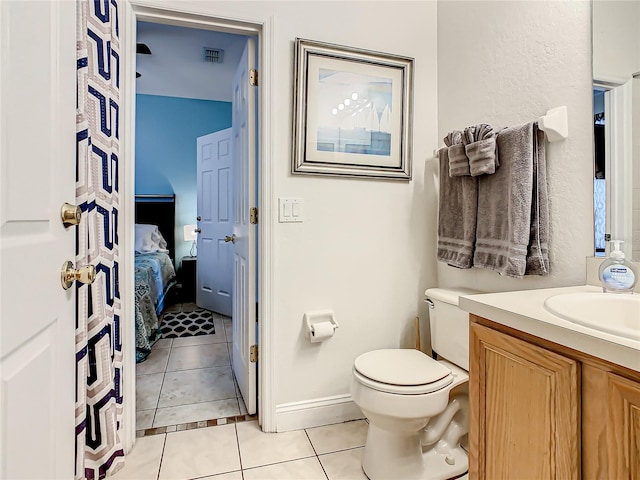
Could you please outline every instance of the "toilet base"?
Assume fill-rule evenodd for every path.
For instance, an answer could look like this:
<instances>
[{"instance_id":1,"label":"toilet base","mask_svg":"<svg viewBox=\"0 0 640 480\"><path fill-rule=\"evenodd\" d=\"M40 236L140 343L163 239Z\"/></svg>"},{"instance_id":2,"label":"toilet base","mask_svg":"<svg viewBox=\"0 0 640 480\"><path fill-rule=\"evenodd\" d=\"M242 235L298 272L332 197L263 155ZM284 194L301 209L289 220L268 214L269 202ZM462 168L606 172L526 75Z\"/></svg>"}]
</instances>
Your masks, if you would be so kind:
<instances>
[{"instance_id":1,"label":"toilet base","mask_svg":"<svg viewBox=\"0 0 640 480\"><path fill-rule=\"evenodd\" d=\"M468 457L465 451L460 447L451 450L447 455L441 454L432 449L423 454L424 462L424 474L422 479L435 480L441 480L450 479L468 472ZM446 460L447 458L454 463L450 465Z\"/></svg>"},{"instance_id":2,"label":"toilet base","mask_svg":"<svg viewBox=\"0 0 640 480\"><path fill-rule=\"evenodd\" d=\"M378 428L370 423L362 463L362 467L367 477L371 480L387 480L393 478L401 478L405 480L446 480L464 474L468 469L468 458L466 452L460 447L451 449L444 453L438 453L437 445L423 453L419 432L410 435L391 432Z\"/></svg>"}]
</instances>

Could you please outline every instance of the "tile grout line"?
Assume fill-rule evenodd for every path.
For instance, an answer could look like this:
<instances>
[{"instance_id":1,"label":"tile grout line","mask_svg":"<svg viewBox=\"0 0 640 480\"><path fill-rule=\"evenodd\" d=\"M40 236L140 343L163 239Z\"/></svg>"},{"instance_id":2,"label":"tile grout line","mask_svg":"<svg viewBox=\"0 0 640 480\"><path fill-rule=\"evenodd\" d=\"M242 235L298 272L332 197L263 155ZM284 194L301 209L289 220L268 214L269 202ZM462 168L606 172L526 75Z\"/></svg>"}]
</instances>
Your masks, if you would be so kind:
<instances>
[{"instance_id":1,"label":"tile grout line","mask_svg":"<svg viewBox=\"0 0 640 480\"><path fill-rule=\"evenodd\" d=\"M295 458L287 460L283 460L271 463L268 463L246 468L245 470L252 470L260 468L266 467L283 464L300 461L300 460L304 460L312 458L317 458L317 456L315 455L310 455L308 456L304 456L299 458Z\"/></svg>"},{"instance_id":2,"label":"tile grout line","mask_svg":"<svg viewBox=\"0 0 640 480\"><path fill-rule=\"evenodd\" d=\"M171 345L169 349L169 354L167 357L167 361L164 368L163 377L157 402L156 407L154 411L151 428L152 427L153 428L158 410L159 410L159 403L162 390L166 376L168 366L172 351L173 347L173 342L171 342ZM164 445L163 447L163 452L164 450ZM166 439L165 437L165 441L166 443Z\"/></svg>"},{"instance_id":3,"label":"tile grout line","mask_svg":"<svg viewBox=\"0 0 640 480\"><path fill-rule=\"evenodd\" d=\"M158 397L158 399L154 413L154 416L151 427L153 428L153 426L155 422L155 418L160 407L159 408L159 403L166 376L167 371L172 352L173 352L173 340L169 349L169 354L167 357L167 362L166 362L163 374L163 378L160 390ZM165 441L166 443L166 438Z\"/></svg>"},{"instance_id":4,"label":"tile grout line","mask_svg":"<svg viewBox=\"0 0 640 480\"><path fill-rule=\"evenodd\" d=\"M162 463L165 451L167 438L167 435L165 434L164 442L163 443L162 452L160 458L160 462L157 475L156 480L159 480L160 476L161 469L162 467Z\"/></svg>"},{"instance_id":5,"label":"tile grout line","mask_svg":"<svg viewBox=\"0 0 640 480\"><path fill-rule=\"evenodd\" d=\"M328 475L324 467L324 466L320 460L318 453L308 433L307 429L304 429L305 434L310 444L315 455L315 457L320 465L327 480L329 479Z\"/></svg>"},{"instance_id":6,"label":"tile grout line","mask_svg":"<svg viewBox=\"0 0 640 480\"><path fill-rule=\"evenodd\" d=\"M244 475L242 472L244 471L242 461L242 456L240 448L239 436L238 433L237 425L238 424L234 425L234 429L236 438L237 447L238 455L240 466L241 475L244 479Z\"/></svg>"},{"instance_id":7,"label":"tile grout line","mask_svg":"<svg viewBox=\"0 0 640 480\"><path fill-rule=\"evenodd\" d=\"M212 400L197 401L190 403L175 405L164 407L158 407L161 409L169 408L182 407L192 405L196 405L204 403L209 403L221 401L230 400L237 398L238 398L236 394L236 396Z\"/></svg>"}]
</instances>

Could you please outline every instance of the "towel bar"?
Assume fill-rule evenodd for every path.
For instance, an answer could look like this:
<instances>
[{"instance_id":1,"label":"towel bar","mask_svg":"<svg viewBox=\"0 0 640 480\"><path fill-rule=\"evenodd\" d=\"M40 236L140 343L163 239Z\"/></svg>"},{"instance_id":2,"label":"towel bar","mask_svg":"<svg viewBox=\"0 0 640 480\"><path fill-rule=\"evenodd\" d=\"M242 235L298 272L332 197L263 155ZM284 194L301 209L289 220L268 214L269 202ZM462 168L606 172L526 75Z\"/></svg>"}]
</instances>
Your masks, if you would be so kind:
<instances>
[{"instance_id":1,"label":"towel bar","mask_svg":"<svg viewBox=\"0 0 640 480\"><path fill-rule=\"evenodd\" d=\"M546 115L539 117L538 122L539 129L545 132L546 136L548 142L555 142L568 138L568 111L567 106L560 106L547 111ZM433 150L433 156L438 159L439 151L446 147L441 147Z\"/></svg>"},{"instance_id":2,"label":"towel bar","mask_svg":"<svg viewBox=\"0 0 640 480\"><path fill-rule=\"evenodd\" d=\"M546 115L540 117L538 121L539 129L544 131L549 142L554 142L568 138L568 112L566 106L560 106L547 111Z\"/></svg>"}]
</instances>

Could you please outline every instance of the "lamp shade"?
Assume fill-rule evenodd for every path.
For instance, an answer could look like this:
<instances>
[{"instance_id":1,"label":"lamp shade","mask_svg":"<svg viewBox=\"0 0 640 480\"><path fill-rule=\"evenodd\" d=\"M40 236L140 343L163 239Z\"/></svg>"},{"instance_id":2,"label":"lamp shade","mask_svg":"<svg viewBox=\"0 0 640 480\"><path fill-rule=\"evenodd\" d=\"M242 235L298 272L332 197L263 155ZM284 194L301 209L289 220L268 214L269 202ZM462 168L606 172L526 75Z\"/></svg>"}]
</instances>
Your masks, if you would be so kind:
<instances>
[{"instance_id":1,"label":"lamp shade","mask_svg":"<svg viewBox=\"0 0 640 480\"><path fill-rule=\"evenodd\" d=\"M196 225L184 225L184 241L195 241L197 240Z\"/></svg>"}]
</instances>

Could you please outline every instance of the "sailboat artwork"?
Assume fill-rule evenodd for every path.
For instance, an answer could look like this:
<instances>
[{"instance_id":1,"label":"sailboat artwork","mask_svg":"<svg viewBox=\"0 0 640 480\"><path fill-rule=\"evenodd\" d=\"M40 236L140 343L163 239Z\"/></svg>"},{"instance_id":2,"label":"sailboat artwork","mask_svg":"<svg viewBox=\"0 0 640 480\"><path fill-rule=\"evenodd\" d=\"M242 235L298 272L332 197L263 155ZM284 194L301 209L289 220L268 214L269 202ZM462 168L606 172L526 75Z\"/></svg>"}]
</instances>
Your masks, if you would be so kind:
<instances>
[{"instance_id":1,"label":"sailboat artwork","mask_svg":"<svg viewBox=\"0 0 640 480\"><path fill-rule=\"evenodd\" d=\"M391 135L392 79L319 68L318 113L317 150L322 151L391 156Z\"/></svg>"},{"instance_id":2,"label":"sailboat artwork","mask_svg":"<svg viewBox=\"0 0 640 480\"><path fill-rule=\"evenodd\" d=\"M407 181L411 179L412 116L413 104L413 62L412 58L297 38L295 51L294 104L294 136L292 174L334 175Z\"/></svg>"}]
</instances>

